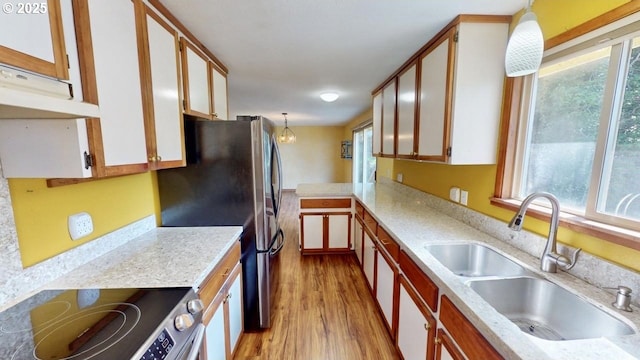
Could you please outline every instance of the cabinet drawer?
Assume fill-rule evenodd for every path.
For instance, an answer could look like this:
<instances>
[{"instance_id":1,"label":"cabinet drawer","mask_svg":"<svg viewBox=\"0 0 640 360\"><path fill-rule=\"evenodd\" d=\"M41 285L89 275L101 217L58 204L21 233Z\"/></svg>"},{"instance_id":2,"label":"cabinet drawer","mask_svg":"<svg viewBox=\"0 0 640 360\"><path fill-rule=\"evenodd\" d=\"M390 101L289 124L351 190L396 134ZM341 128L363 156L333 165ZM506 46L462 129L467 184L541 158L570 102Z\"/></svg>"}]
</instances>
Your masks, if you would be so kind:
<instances>
[{"instance_id":1,"label":"cabinet drawer","mask_svg":"<svg viewBox=\"0 0 640 360\"><path fill-rule=\"evenodd\" d=\"M399 261L400 267L404 274L408 279L433 312L437 312L438 298L438 294L439 290L437 286L418 266L404 251L400 251L399 256Z\"/></svg>"},{"instance_id":2,"label":"cabinet drawer","mask_svg":"<svg viewBox=\"0 0 640 360\"><path fill-rule=\"evenodd\" d=\"M391 236L380 226L378 229L378 240L384 247L389 254L394 260L395 262L399 262L399 254L400 250L399 246Z\"/></svg>"},{"instance_id":3,"label":"cabinet drawer","mask_svg":"<svg viewBox=\"0 0 640 360\"><path fill-rule=\"evenodd\" d=\"M339 199L300 199L300 208L304 209L305 208L351 208L351 198L341 198Z\"/></svg>"},{"instance_id":4,"label":"cabinet drawer","mask_svg":"<svg viewBox=\"0 0 640 360\"><path fill-rule=\"evenodd\" d=\"M363 221L365 225L370 231L374 236L377 236L377 222L369 212L363 209Z\"/></svg>"},{"instance_id":5,"label":"cabinet drawer","mask_svg":"<svg viewBox=\"0 0 640 360\"><path fill-rule=\"evenodd\" d=\"M240 243L238 240L233 246L204 281L199 288L198 294L204 305L205 310L213 300L236 265L240 260Z\"/></svg>"},{"instance_id":6,"label":"cabinet drawer","mask_svg":"<svg viewBox=\"0 0 640 360\"><path fill-rule=\"evenodd\" d=\"M444 294L442 297L441 308L439 317L441 322L446 328L464 353L471 359L484 359L488 360L495 359L504 359L489 343L482 335L455 306Z\"/></svg>"},{"instance_id":7,"label":"cabinet drawer","mask_svg":"<svg viewBox=\"0 0 640 360\"><path fill-rule=\"evenodd\" d=\"M362 204L361 203L356 201L355 207L356 213L357 214L359 215L361 219L364 217L364 208Z\"/></svg>"}]
</instances>

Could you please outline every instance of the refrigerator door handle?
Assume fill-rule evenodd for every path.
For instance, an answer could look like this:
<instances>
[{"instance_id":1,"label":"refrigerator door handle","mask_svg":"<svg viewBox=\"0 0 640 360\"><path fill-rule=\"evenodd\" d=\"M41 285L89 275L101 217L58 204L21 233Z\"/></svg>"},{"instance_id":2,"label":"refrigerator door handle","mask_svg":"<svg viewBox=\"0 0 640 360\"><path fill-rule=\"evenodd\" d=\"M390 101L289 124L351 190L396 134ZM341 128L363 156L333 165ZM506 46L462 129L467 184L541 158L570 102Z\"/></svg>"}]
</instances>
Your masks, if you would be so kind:
<instances>
[{"instance_id":1,"label":"refrigerator door handle","mask_svg":"<svg viewBox=\"0 0 640 360\"><path fill-rule=\"evenodd\" d=\"M277 220L279 213L279 208L281 204L282 198L282 175L281 158L279 148L275 139L273 136L272 141L272 154L275 154L276 165L278 182L277 181L278 186L277 193L274 193L273 182L272 180L271 185L273 197L277 197L277 202L274 198L274 209ZM272 155L272 161L271 168L273 173L274 166L273 162L274 158Z\"/></svg>"},{"instance_id":2,"label":"refrigerator door handle","mask_svg":"<svg viewBox=\"0 0 640 360\"><path fill-rule=\"evenodd\" d=\"M278 229L275 234L272 238L267 249L261 250L257 250L257 253L269 253L270 255L274 255L278 253L282 248L284 244L284 232L280 229ZM277 240L281 235L283 240L279 245ZM274 249L274 248L277 244L277 248Z\"/></svg>"}]
</instances>

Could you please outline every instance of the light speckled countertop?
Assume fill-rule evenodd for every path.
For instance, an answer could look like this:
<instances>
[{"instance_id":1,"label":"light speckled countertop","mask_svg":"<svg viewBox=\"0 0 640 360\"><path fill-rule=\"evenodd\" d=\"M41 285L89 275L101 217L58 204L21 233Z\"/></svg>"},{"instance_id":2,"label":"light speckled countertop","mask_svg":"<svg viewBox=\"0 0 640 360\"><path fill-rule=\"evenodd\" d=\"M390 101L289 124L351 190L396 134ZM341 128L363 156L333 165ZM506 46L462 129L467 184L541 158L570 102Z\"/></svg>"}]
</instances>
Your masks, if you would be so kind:
<instances>
[{"instance_id":1,"label":"light speckled countertop","mask_svg":"<svg viewBox=\"0 0 640 360\"><path fill-rule=\"evenodd\" d=\"M222 227L164 227L156 228L140 236L96 259L75 269L45 286L50 289L111 288L198 287L239 237L242 231L242 226Z\"/></svg>"},{"instance_id":2,"label":"light speckled countertop","mask_svg":"<svg viewBox=\"0 0 640 360\"><path fill-rule=\"evenodd\" d=\"M428 243L473 242L483 243L512 259L539 275L577 293L606 312L624 316L626 322L638 329L640 322L639 310L635 307L633 313L622 313L607 306L613 299L610 294L562 271L555 274L542 273L538 270L539 260L523 251L443 213L438 207L449 207L453 213L461 212L469 216L469 210L410 188L390 181L384 181L364 187L360 185L352 186L352 193L397 241L400 245L418 264L421 268L439 287L441 295L447 295L494 347L507 359L633 359L640 358L640 334L610 338L564 341L545 341L525 334L514 324L499 313L464 283L465 279L455 275L436 260L423 246ZM303 184L295 191L299 197L345 196L346 184ZM479 224L494 222L479 213L474 221ZM499 224L508 232L506 225ZM333 189L340 190L332 194Z\"/></svg>"}]
</instances>

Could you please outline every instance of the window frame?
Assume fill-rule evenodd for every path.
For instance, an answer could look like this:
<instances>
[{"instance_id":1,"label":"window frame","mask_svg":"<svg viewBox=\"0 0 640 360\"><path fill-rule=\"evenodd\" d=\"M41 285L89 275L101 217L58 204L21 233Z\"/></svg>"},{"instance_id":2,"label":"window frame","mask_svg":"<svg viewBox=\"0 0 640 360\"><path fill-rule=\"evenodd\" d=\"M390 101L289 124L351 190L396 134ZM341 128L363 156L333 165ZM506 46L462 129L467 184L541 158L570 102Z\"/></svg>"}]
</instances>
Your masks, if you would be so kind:
<instances>
[{"instance_id":1,"label":"window frame","mask_svg":"<svg viewBox=\"0 0 640 360\"><path fill-rule=\"evenodd\" d=\"M531 77L506 78L505 87L500 141L498 149L498 159L494 195L490 204L516 212L522 201L511 197L516 179L513 178L519 157L519 136L523 130L520 125L520 117L528 116L529 110L522 98L532 95L526 92L532 90ZM625 225L615 225L608 223L606 217L598 216L592 219L590 211L583 216L563 211L560 215L560 225L576 232L593 236L620 245L640 251L640 231L629 228ZM581 37L600 31L606 31L614 23L635 14L640 11L640 5L636 2L630 2L601 15L559 35L545 41L545 51L554 48L568 48L573 44L582 42ZM533 204L528 212L532 217L549 222L551 212L549 208ZM598 136L598 147L604 146L600 138L601 130ZM591 201L595 203L596 191L593 199L589 198L587 207Z\"/></svg>"}]
</instances>

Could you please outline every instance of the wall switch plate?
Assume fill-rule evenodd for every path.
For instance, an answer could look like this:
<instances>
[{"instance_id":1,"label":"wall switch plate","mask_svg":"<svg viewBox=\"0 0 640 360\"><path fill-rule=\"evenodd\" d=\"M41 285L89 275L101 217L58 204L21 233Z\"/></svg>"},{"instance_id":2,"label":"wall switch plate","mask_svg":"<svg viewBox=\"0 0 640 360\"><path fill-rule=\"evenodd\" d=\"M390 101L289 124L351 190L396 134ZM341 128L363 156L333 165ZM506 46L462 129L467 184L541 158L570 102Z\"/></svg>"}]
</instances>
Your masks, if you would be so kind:
<instances>
[{"instance_id":1,"label":"wall switch plate","mask_svg":"<svg viewBox=\"0 0 640 360\"><path fill-rule=\"evenodd\" d=\"M398 173L396 176L396 178L397 182L402 183L403 181L403 175L402 173Z\"/></svg>"},{"instance_id":2,"label":"wall switch plate","mask_svg":"<svg viewBox=\"0 0 640 360\"><path fill-rule=\"evenodd\" d=\"M82 212L68 216L68 230L72 240L76 240L92 233L93 231L93 226L92 219L90 214L86 212Z\"/></svg>"},{"instance_id":3,"label":"wall switch plate","mask_svg":"<svg viewBox=\"0 0 640 360\"><path fill-rule=\"evenodd\" d=\"M460 188L456 187L452 187L450 190L450 192L449 196L450 200L457 203L460 202Z\"/></svg>"},{"instance_id":4,"label":"wall switch plate","mask_svg":"<svg viewBox=\"0 0 640 360\"><path fill-rule=\"evenodd\" d=\"M460 193L460 203L465 206L467 206L468 200L468 191L462 190Z\"/></svg>"}]
</instances>

